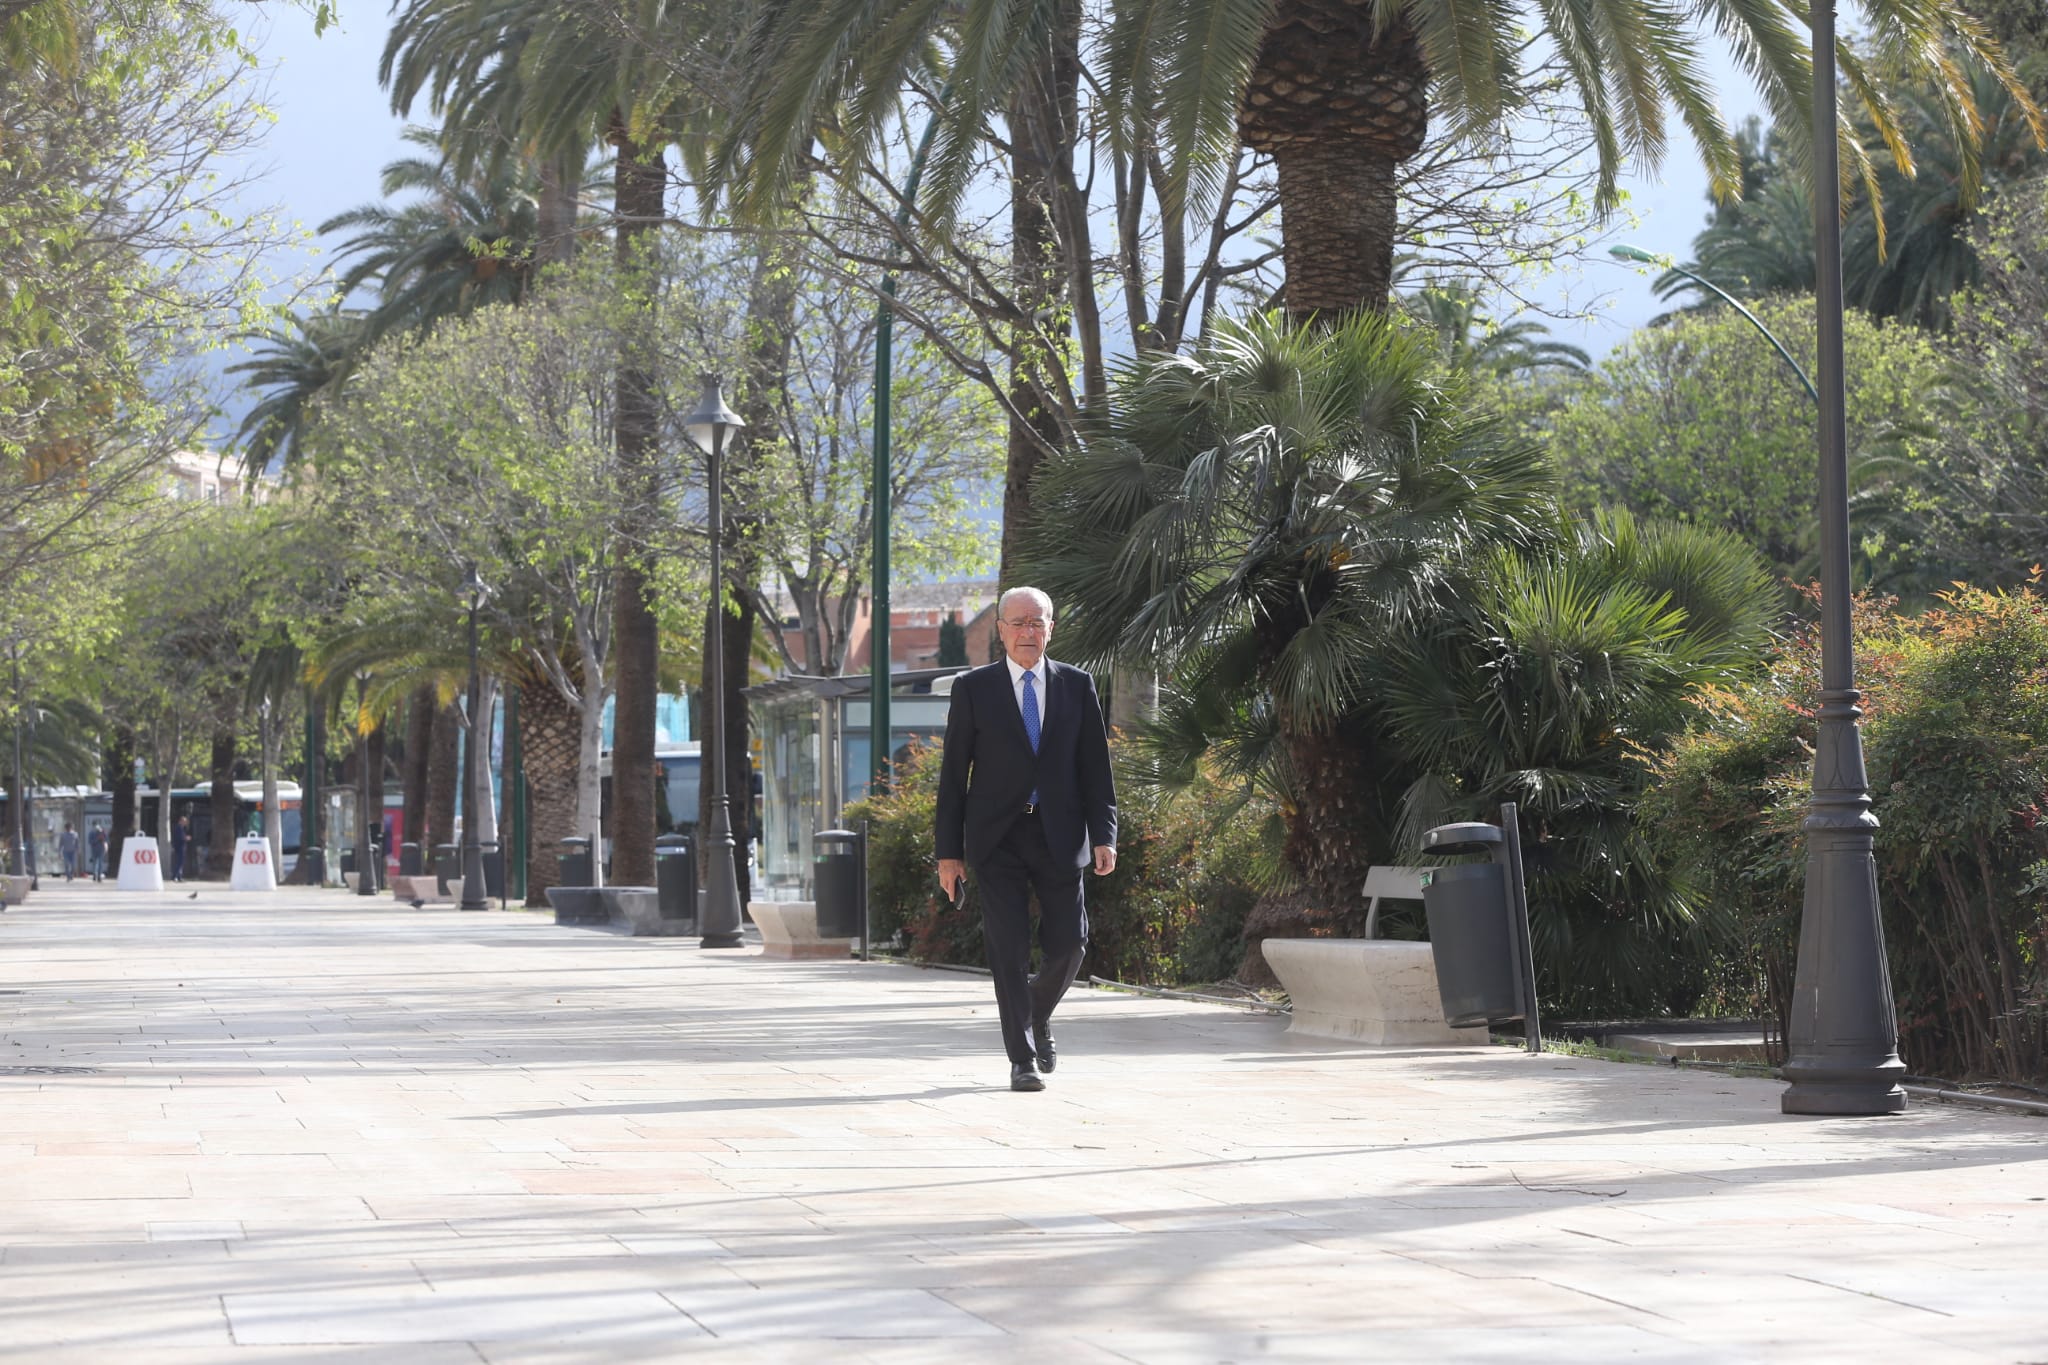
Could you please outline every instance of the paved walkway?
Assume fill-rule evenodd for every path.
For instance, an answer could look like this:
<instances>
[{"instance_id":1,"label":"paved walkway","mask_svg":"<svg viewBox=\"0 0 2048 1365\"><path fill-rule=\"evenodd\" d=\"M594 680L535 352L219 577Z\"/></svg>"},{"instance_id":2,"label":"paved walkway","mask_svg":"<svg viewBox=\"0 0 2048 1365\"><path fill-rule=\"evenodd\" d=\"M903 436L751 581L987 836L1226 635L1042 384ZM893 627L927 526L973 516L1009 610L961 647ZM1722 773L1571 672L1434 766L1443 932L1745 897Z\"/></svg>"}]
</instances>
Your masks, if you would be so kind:
<instances>
[{"instance_id":1,"label":"paved walkway","mask_svg":"<svg viewBox=\"0 0 2048 1365\"><path fill-rule=\"evenodd\" d=\"M330 893L131 895L51 884L0 918L0 1358L39 1362L611 1362L624 1360L978 1362L1745 1360L2048 1361L2048 1122L1975 1110L1920 1107L1895 1120L1781 1118L1777 1083L1495 1050L1384 1050L1288 1040L1282 1020L1214 1007L1079 990L1060 1016L1061 1066L1043 1095L1010 1094L985 979L877 964L794 963L553 926L543 914L422 911Z\"/></svg>"}]
</instances>

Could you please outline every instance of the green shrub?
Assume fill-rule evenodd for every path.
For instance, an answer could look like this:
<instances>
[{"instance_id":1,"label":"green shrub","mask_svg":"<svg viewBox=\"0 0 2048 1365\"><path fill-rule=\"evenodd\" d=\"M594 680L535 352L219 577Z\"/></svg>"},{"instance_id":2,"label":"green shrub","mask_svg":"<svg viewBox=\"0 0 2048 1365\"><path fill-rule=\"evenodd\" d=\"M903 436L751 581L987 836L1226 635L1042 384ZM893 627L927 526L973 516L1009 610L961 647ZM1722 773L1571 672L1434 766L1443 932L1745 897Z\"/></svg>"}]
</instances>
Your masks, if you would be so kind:
<instances>
[{"instance_id":1,"label":"green shrub","mask_svg":"<svg viewBox=\"0 0 2048 1365\"><path fill-rule=\"evenodd\" d=\"M2040 819L2048 800L2048 603L2031 591L2007 596L1965 589L1946 595L1939 610L1913 618L1889 614L1882 604L1859 603L1857 631L1867 764L1878 817L1876 856L1902 1054L1913 1071L1941 1075L2048 1081L2048 833ZM1792 984L1795 940L1806 866L1799 824L1806 810L1819 690L1819 643L1810 632L1790 643L1761 682L1715 693L1708 715L1666 758L1643 808L1646 831L1744 926L1721 980L1734 995L1748 982L1753 998L1782 1019Z\"/></svg>"},{"instance_id":2,"label":"green shrub","mask_svg":"<svg viewBox=\"0 0 2048 1365\"><path fill-rule=\"evenodd\" d=\"M1241 955L1244 920L1272 858L1273 814L1263 803L1214 800L1215 791L1166 798L1137 781L1121 742L1112 745L1119 795L1118 868L1108 878L1086 877L1090 942L1084 973L1139 984L1167 985L1227 978ZM897 768L892 792L848 805L846 821L868 821L872 928L879 941L900 935L906 952L917 961L983 966L980 892L973 875L957 906L938 894L933 830L940 750L919 747Z\"/></svg>"}]
</instances>

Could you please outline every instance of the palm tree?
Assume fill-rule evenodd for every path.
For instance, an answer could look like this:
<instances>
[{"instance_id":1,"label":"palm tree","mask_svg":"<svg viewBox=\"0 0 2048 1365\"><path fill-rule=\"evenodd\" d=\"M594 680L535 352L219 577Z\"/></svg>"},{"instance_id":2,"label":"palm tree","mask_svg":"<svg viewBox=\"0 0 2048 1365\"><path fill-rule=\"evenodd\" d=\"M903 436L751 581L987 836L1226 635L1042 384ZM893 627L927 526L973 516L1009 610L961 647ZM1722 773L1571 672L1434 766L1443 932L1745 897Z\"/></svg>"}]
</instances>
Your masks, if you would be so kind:
<instances>
[{"instance_id":1,"label":"palm tree","mask_svg":"<svg viewBox=\"0 0 2048 1365\"><path fill-rule=\"evenodd\" d=\"M1543 539L1555 518L1551 476L1537 449L1460 410L1460 383L1443 375L1429 337L1369 314L1326 329L1291 329L1278 314L1220 326L1194 357L1153 354L1124 365L1100 430L1048 467L1040 498L1047 511L1026 570L1060 604L1062 645L1084 658L1141 666L1167 673L1161 762L1184 773L1205 750L1276 796L1286 816L1288 861L1322 906L1351 904L1371 862L1388 860L1396 816L1377 765L1385 737L1359 715L1374 682L1362 665L1374 640L1410 615L1430 610L1460 561L1484 546Z\"/></svg>"},{"instance_id":2,"label":"palm tree","mask_svg":"<svg viewBox=\"0 0 2048 1365\"><path fill-rule=\"evenodd\" d=\"M1482 314L1480 296L1470 285L1457 281L1431 281L1402 299L1407 313L1435 334L1444 359L1455 368L1504 375L1524 374L1545 369L1584 371L1591 366L1591 358L1583 349L1549 339L1547 325L1528 319L1500 324Z\"/></svg>"},{"instance_id":3,"label":"palm tree","mask_svg":"<svg viewBox=\"0 0 2048 1365\"><path fill-rule=\"evenodd\" d=\"M560 188L562 166L600 140L614 147L614 250L622 271L642 269L648 235L665 222L667 179L663 150L670 142L700 148L707 111L703 92L685 85L654 49L683 50L703 43L703 11L666 0L650 0L634 9L636 36L629 38L586 24L571 10L539 0L412 0L396 13L379 72L401 113L425 92L479 158L506 141L532 155ZM624 883L653 884L655 707L658 694L658 633L649 567L629 554L622 564L614 606L616 717L613 757L614 873ZM655 516L661 479L655 385L643 358L627 355L619 367L615 422L617 450L629 472L620 496L643 518ZM627 544L647 541L628 527Z\"/></svg>"},{"instance_id":4,"label":"palm tree","mask_svg":"<svg viewBox=\"0 0 2048 1365\"><path fill-rule=\"evenodd\" d=\"M275 464L293 468L303 455L303 439L310 428L316 404L340 390L374 337L369 315L361 310L336 308L319 312L290 314L282 326L262 329L244 336L258 345L254 358L226 368L226 373L244 375L243 386L263 395L245 416L233 441L242 451L244 473L251 478Z\"/></svg>"},{"instance_id":5,"label":"palm tree","mask_svg":"<svg viewBox=\"0 0 2048 1365\"><path fill-rule=\"evenodd\" d=\"M383 167L380 191L387 201L405 195L417 196L406 204L368 203L322 222L321 234L355 230L336 255L344 298L367 283L377 283L380 300L369 321L375 335L429 326L435 320L494 303L515 303L524 297L535 272L536 184L524 163L506 158L461 176L436 131L415 127L405 130L405 140L433 155L400 158Z\"/></svg>"},{"instance_id":6,"label":"palm tree","mask_svg":"<svg viewBox=\"0 0 2048 1365\"><path fill-rule=\"evenodd\" d=\"M1731 41L1784 127L1804 127L1811 73L1799 7L1789 1L1594 0L1529 8L1513 0L1119 0L1107 33L1108 111L1160 110L1168 133L1170 194L1197 201L1211 195L1242 144L1272 156L1279 177L1289 313L1296 318L1386 307L1393 265L1399 166L1424 145L1433 100L1462 127L1484 131L1515 116L1531 24L1563 58L1590 122L1599 159L1598 205L1612 208L1625 161L1653 167L1668 146L1667 115L1674 111L1702 153L1717 193L1739 192L1742 163L1697 60L1696 14ZM1066 68L1078 65L1078 10L1067 0L1014 5L987 0L827 0L769 5L750 45L762 55L721 167L756 208L774 203L798 177L815 136L825 131L832 154L853 163L872 153L896 114L898 96L940 66L949 97L932 163L932 201L943 214L970 182L974 151L1001 113L1019 146L1038 115L1065 129ZM1909 6L1866 0L1873 62L1846 48L1839 55L1848 84L1889 139L1898 132L1874 69L1927 75L1951 98L1945 117L1966 144L1975 114L1967 86L1940 46L1944 38L1980 59L2022 100L2020 84L1983 31L1951 2ZM1052 159L1037 175L1071 173L1073 141L1027 148ZM1844 163L1867 183L1873 175L1869 157L1850 141ZM2030 100L2025 105L2037 133L2048 136ZM1064 196L1046 202L1071 215Z\"/></svg>"},{"instance_id":7,"label":"palm tree","mask_svg":"<svg viewBox=\"0 0 2048 1365\"><path fill-rule=\"evenodd\" d=\"M1633 814L1653 754L1687 723L1696 688L1734 681L1760 657L1780 608L1778 588L1757 553L1723 530L1649 523L1616 512L1587 519L1550 543L1487 551L1440 611L1412 619L1373 649L1381 710L1398 755L1388 768L1413 775L1402 800L1401 852L1418 848L1421 830L1457 819L1493 819L1500 802L1517 802L1528 850L1532 926L1546 1001L1577 1016L1686 1012L1704 982L1671 975L1673 964L1713 960L1712 952L1673 954L1671 940L1725 933L1728 907L1702 907L1656 858Z\"/></svg>"},{"instance_id":8,"label":"palm tree","mask_svg":"<svg viewBox=\"0 0 2048 1365\"><path fill-rule=\"evenodd\" d=\"M1393 263L1398 167L1422 147L1434 99L1464 127L1491 128L1514 114L1530 24L1555 47L1570 73L1594 135L1599 171L1598 206L1613 207L1624 161L1654 167L1667 146L1666 111L1675 111L1701 152L1718 196L1739 191L1742 163L1696 59L1695 14L1731 41L1783 127L1805 128L1811 67L1794 4L1710 0L1695 6L1660 0L1599 0L1529 7L1503 0L1129 0L1116 13L1113 48L1123 54L1118 80L1129 88L1153 82L1175 130L1175 175L1199 190L1212 178L1237 140L1274 158L1279 180L1289 311L1295 318L1385 307ZM1895 151L1903 147L1877 72L1923 76L1944 95L1943 117L1962 146L1974 145L1972 92L1942 45L1944 39L1985 64L2024 107L2035 135L2048 140L2048 126L1981 27L1952 2L1911 6L1866 0L1872 61L1843 45L1839 55L1846 82ZM1862 146L1846 138L1843 165L1869 185L1875 172Z\"/></svg>"},{"instance_id":9,"label":"palm tree","mask_svg":"<svg viewBox=\"0 0 2048 1365\"><path fill-rule=\"evenodd\" d=\"M1946 90L1920 82L1907 82L1891 93L1916 172L1908 176L1889 152L1878 152L1876 183L1881 211L1859 203L1846 225L1842 245L1845 298L1878 318L1899 318L1927 328L1946 329L1951 297L1980 278L1979 260L1969 232L1983 194L2022 182L2048 164L2029 121L2030 111L1988 70L1971 64L1966 76L1982 126L1975 142L1958 142L1946 120ZM1812 290L1814 277L1812 202L1805 186L1780 160L1762 166L1760 188L1722 214L1694 240L1692 269L1741 299ZM1719 300L1692 280L1670 271L1656 283L1661 296L1697 292L1694 309L1718 306ZM1878 144L1881 132L1864 118L1857 129L1865 143Z\"/></svg>"}]
</instances>

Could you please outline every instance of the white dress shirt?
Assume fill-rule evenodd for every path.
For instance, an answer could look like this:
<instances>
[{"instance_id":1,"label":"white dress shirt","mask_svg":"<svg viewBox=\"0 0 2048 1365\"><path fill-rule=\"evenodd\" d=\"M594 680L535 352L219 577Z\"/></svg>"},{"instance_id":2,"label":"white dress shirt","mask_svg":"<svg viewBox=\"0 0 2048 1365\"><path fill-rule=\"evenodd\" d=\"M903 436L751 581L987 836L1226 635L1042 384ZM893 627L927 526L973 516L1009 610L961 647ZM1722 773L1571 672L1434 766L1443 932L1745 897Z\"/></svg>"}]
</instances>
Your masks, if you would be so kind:
<instances>
[{"instance_id":1,"label":"white dress shirt","mask_svg":"<svg viewBox=\"0 0 2048 1365\"><path fill-rule=\"evenodd\" d=\"M1041 734L1043 734L1048 713L1046 677L1046 658L1042 655L1038 664L1031 670L1033 674L1033 689L1037 701ZM1013 695L1021 718L1023 697L1023 676L1026 670L1006 655L1004 659L1012 680Z\"/></svg>"}]
</instances>

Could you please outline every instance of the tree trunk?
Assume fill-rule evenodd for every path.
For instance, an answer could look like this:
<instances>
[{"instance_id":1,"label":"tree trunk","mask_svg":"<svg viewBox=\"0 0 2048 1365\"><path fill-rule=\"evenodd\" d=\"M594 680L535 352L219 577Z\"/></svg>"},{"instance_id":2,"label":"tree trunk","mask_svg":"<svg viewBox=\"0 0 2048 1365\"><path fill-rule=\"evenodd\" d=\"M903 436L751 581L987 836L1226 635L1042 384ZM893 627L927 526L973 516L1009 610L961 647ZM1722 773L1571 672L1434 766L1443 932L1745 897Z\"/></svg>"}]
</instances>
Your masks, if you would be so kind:
<instances>
[{"instance_id":1,"label":"tree trunk","mask_svg":"<svg viewBox=\"0 0 2048 1365\"><path fill-rule=\"evenodd\" d=\"M1293 145L1276 154L1286 270L1285 303L1289 320L1298 326L1313 318L1329 321L1363 310L1384 311L1389 303L1397 218L1397 162L1357 145L1339 142Z\"/></svg>"},{"instance_id":2,"label":"tree trunk","mask_svg":"<svg viewBox=\"0 0 2048 1365\"><path fill-rule=\"evenodd\" d=\"M1361 932L1365 904L1362 893L1366 872L1375 860L1375 844L1384 843L1391 825L1385 796L1372 780L1371 739L1354 728L1341 726L1330 732L1290 732L1284 738L1289 760L1288 789L1295 797L1284 805L1285 859L1303 881L1298 890L1262 895L1248 916L1244 932L1246 953L1237 977L1248 984L1269 985L1275 981L1259 947L1265 938L1331 934L1354 936Z\"/></svg>"},{"instance_id":3,"label":"tree trunk","mask_svg":"<svg viewBox=\"0 0 2048 1365\"><path fill-rule=\"evenodd\" d=\"M1396 228L1396 170L1420 149L1427 135L1429 71L1411 24L1353 0L1277 0L1239 108L1239 128L1246 144L1273 157L1279 178L1287 314L1296 325L1314 316L1327 322L1361 310L1384 311L1388 306Z\"/></svg>"},{"instance_id":4,"label":"tree trunk","mask_svg":"<svg viewBox=\"0 0 2048 1365\"><path fill-rule=\"evenodd\" d=\"M620 468L623 534L614 604L613 643L616 681L612 757L612 882L623 886L654 884L656 710L658 697L658 626L645 559L659 499L658 411L647 358L629 352L620 358L616 381L615 440ZM660 222L665 206L665 168L658 151L650 152L628 137L622 118L615 114L610 139L616 149L615 209L619 217L614 246L622 273L640 265L638 243Z\"/></svg>"},{"instance_id":5,"label":"tree trunk","mask_svg":"<svg viewBox=\"0 0 2048 1365\"><path fill-rule=\"evenodd\" d=\"M1004 588L1015 586L1025 536L1032 521L1031 484L1040 465L1061 440L1061 426L1045 376L1065 360L1048 342L1053 320L1064 312L1066 276L1054 211L1057 189L1053 174L1033 150L1020 142L1012 155L1012 279L1020 308L1029 315L1017 322L1011 371L999 581ZM1027 125L1048 123L1049 115L1019 111L1012 118ZM1030 103L1043 90L1039 83L1030 83L1018 102Z\"/></svg>"},{"instance_id":6,"label":"tree trunk","mask_svg":"<svg viewBox=\"0 0 2048 1365\"><path fill-rule=\"evenodd\" d=\"M236 737L232 731L215 733L210 745L210 799L211 829L201 877L210 880L225 880L232 872L235 841L240 832L236 827L236 794L234 788L234 768L237 751ZM188 846L188 860L197 852Z\"/></svg>"},{"instance_id":7,"label":"tree trunk","mask_svg":"<svg viewBox=\"0 0 2048 1365\"><path fill-rule=\"evenodd\" d=\"M136 832L136 805L133 760L135 755L136 739L133 729L125 725L115 727L105 758L105 771L111 796L111 804L108 858L110 868L117 866L118 853L127 838Z\"/></svg>"},{"instance_id":8,"label":"tree trunk","mask_svg":"<svg viewBox=\"0 0 2048 1365\"><path fill-rule=\"evenodd\" d=\"M576 229L581 158L572 153L543 157L540 168L540 192L537 204L535 256L539 266L566 263L573 259L577 245Z\"/></svg>"},{"instance_id":9,"label":"tree trunk","mask_svg":"<svg viewBox=\"0 0 2048 1365\"><path fill-rule=\"evenodd\" d=\"M403 776L403 824L406 840L421 840L428 818L430 754L436 737L436 689L433 683L422 683L409 697L404 743Z\"/></svg>"},{"instance_id":10,"label":"tree trunk","mask_svg":"<svg viewBox=\"0 0 2048 1365\"><path fill-rule=\"evenodd\" d=\"M547 905L546 888L559 884L557 859L562 851L561 841L582 831L577 814L579 709L570 704L553 684L544 680L520 686L519 716L529 807L527 906Z\"/></svg>"},{"instance_id":11,"label":"tree trunk","mask_svg":"<svg viewBox=\"0 0 2048 1365\"><path fill-rule=\"evenodd\" d=\"M435 845L452 843L454 839L455 811L459 788L459 761L460 717L453 702L439 710L433 725L428 768L424 823L416 832L408 826L405 839L420 842L424 867L431 868Z\"/></svg>"}]
</instances>

